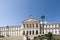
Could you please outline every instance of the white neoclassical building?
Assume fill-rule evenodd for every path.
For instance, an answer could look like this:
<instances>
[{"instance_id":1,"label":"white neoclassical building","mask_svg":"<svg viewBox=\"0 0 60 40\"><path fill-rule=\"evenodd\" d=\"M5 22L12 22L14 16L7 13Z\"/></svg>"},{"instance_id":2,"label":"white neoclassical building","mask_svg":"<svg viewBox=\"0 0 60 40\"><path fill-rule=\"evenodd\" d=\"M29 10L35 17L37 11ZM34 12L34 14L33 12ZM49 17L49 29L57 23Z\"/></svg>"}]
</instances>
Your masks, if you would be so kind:
<instances>
[{"instance_id":1,"label":"white neoclassical building","mask_svg":"<svg viewBox=\"0 0 60 40\"><path fill-rule=\"evenodd\" d=\"M33 18L29 18L27 19L22 22L21 31L21 35L27 35L25 34L29 35L33 35L34 36L46 34L49 32L51 32L56 35L59 35L60 33L60 23L54 22L44 22L44 25L42 21L41 23L39 20Z\"/></svg>"},{"instance_id":2,"label":"white neoclassical building","mask_svg":"<svg viewBox=\"0 0 60 40\"><path fill-rule=\"evenodd\" d=\"M12 36L23 36L27 35L32 38L35 36L46 34L49 32L51 32L55 35L60 35L60 23L56 22L42 22L36 19L32 18L29 18L23 21L21 26L12 26L0 27L0 35L9 36L7 35ZM43 25L43 23L44 23L44 24Z\"/></svg>"}]
</instances>

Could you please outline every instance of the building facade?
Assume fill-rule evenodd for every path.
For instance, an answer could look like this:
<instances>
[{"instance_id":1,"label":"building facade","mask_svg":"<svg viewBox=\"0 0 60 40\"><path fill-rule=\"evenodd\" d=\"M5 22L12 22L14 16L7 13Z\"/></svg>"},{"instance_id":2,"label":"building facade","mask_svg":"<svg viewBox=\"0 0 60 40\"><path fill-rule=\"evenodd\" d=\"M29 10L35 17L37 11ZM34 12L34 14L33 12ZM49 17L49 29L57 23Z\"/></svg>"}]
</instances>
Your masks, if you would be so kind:
<instances>
[{"instance_id":1,"label":"building facade","mask_svg":"<svg viewBox=\"0 0 60 40\"><path fill-rule=\"evenodd\" d=\"M35 36L40 35L47 34L49 32L53 33L55 35L59 35L60 33L60 23L54 22L41 22L38 20L33 18L29 18L29 19L23 21L21 28L21 35L27 35L25 34L30 35L35 35L33 36L37 35ZM43 23L44 23L44 24L43 25Z\"/></svg>"},{"instance_id":2,"label":"building facade","mask_svg":"<svg viewBox=\"0 0 60 40\"><path fill-rule=\"evenodd\" d=\"M0 35L7 36L16 36L20 35L20 26L7 26L5 27L0 27Z\"/></svg>"},{"instance_id":3,"label":"building facade","mask_svg":"<svg viewBox=\"0 0 60 40\"><path fill-rule=\"evenodd\" d=\"M40 35L47 34L49 32L53 33L55 35L60 35L60 23L56 22L42 22L36 19L32 18L29 18L23 21L21 26L12 26L0 27L0 35L6 36L10 35L8 36L22 36L29 35L27 36L32 37ZM44 23L44 24L43 25L43 23Z\"/></svg>"}]
</instances>

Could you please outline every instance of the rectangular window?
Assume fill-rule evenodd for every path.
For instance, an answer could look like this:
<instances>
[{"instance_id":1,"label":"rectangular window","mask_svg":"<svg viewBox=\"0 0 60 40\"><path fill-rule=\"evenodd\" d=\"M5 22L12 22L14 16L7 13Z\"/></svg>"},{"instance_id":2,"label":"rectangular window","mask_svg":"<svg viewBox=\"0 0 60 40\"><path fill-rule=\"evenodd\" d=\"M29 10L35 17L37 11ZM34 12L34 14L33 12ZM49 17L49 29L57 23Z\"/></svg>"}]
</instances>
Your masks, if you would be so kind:
<instances>
[{"instance_id":1,"label":"rectangular window","mask_svg":"<svg viewBox=\"0 0 60 40\"><path fill-rule=\"evenodd\" d=\"M41 28L40 30L40 35L41 33Z\"/></svg>"},{"instance_id":2,"label":"rectangular window","mask_svg":"<svg viewBox=\"0 0 60 40\"><path fill-rule=\"evenodd\" d=\"M55 34L57 34L57 31L55 29Z\"/></svg>"},{"instance_id":3,"label":"rectangular window","mask_svg":"<svg viewBox=\"0 0 60 40\"><path fill-rule=\"evenodd\" d=\"M34 25L33 23L33 27L34 29Z\"/></svg>"},{"instance_id":4,"label":"rectangular window","mask_svg":"<svg viewBox=\"0 0 60 40\"><path fill-rule=\"evenodd\" d=\"M31 29L31 25L30 23L30 27Z\"/></svg>"},{"instance_id":5,"label":"rectangular window","mask_svg":"<svg viewBox=\"0 0 60 40\"><path fill-rule=\"evenodd\" d=\"M60 30L59 33L60 35Z\"/></svg>"},{"instance_id":6,"label":"rectangular window","mask_svg":"<svg viewBox=\"0 0 60 40\"><path fill-rule=\"evenodd\" d=\"M52 30L53 35L54 33L54 31Z\"/></svg>"},{"instance_id":7,"label":"rectangular window","mask_svg":"<svg viewBox=\"0 0 60 40\"><path fill-rule=\"evenodd\" d=\"M23 24L24 29L25 28L25 24Z\"/></svg>"},{"instance_id":8,"label":"rectangular window","mask_svg":"<svg viewBox=\"0 0 60 40\"><path fill-rule=\"evenodd\" d=\"M38 28L38 23L36 23L36 28Z\"/></svg>"},{"instance_id":9,"label":"rectangular window","mask_svg":"<svg viewBox=\"0 0 60 40\"><path fill-rule=\"evenodd\" d=\"M40 30L41 28L41 23L40 25Z\"/></svg>"}]
</instances>

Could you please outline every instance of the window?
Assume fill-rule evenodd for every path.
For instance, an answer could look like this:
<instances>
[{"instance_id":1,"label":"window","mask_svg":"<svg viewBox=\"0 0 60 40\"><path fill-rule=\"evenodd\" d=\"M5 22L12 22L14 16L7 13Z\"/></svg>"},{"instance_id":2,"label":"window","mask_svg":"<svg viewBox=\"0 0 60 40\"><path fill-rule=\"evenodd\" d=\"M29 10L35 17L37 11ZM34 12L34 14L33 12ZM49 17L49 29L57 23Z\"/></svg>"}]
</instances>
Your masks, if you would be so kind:
<instances>
[{"instance_id":1,"label":"window","mask_svg":"<svg viewBox=\"0 0 60 40\"><path fill-rule=\"evenodd\" d=\"M33 23L33 27L34 29L34 25Z\"/></svg>"},{"instance_id":2,"label":"window","mask_svg":"<svg viewBox=\"0 0 60 40\"><path fill-rule=\"evenodd\" d=\"M53 33L54 33L53 29L52 32Z\"/></svg>"},{"instance_id":3,"label":"window","mask_svg":"<svg viewBox=\"0 0 60 40\"><path fill-rule=\"evenodd\" d=\"M18 31L17 34L18 36Z\"/></svg>"},{"instance_id":4,"label":"window","mask_svg":"<svg viewBox=\"0 0 60 40\"><path fill-rule=\"evenodd\" d=\"M36 30L36 36L38 34L38 30Z\"/></svg>"},{"instance_id":5,"label":"window","mask_svg":"<svg viewBox=\"0 0 60 40\"><path fill-rule=\"evenodd\" d=\"M46 32L47 34L47 30L46 28Z\"/></svg>"},{"instance_id":6,"label":"window","mask_svg":"<svg viewBox=\"0 0 60 40\"><path fill-rule=\"evenodd\" d=\"M46 28L46 25L44 25L44 28Z\"/></svg>"},{"instance_id":7,"label":"window","mask_svg":"<svg viewBox=\"0 0 60 40\"><path fill-rule=\"evenodd\" d=\"M47 24L46 27L47 29Z\"/></svg>"},{"instance_id":8,"label":"window","mask_svg":"<svg viewBox=\"0 0 60 40\"><path fill-rule=\"evenodd\" d=\"M25 35L25 31L23 31L23 35Z\"/></svg>"},{"instance_id":9,"label":"window","mask_svg":"<svg viewBox=\"0 0 60 40\"><path fill-rule=\"evenodd\" d=\"M23 24L24 29L25 28L25 24Z\"/></svg>"},{"instance_id":10,"label":"window","mask_svg":"<svg viewBox=\"0 0 60 40\"><path fill-rule=\"evenodd\" d=\"M41 33L41 28L40 30L40 35Z\"/></svg>"},{"instance_id":11,"label":"window","mask_svg":"<svg viewBox=\"0 0 60 40\"><path fill-rule=\"evenodd\" d=\"M36 23L36 28L38 28L38 23Z\"/></svg>"},{"instance_id":12,"label":"window","mask_svg":"<svg viewBox=\"0 0 60 40\"><path fill-rule=\"evenodd\" d=\"M28 32L27 30L27 34L28 36Z\"/></svg>"},{"instance_id":13,"label":"window","mask_svg":"<svg viewBox=\"0 0 60 40\"><path fill-rule=\"evenodd\" d=\"M30 27L31 29L31 25L30 23Z\"/></svg>"},{"instance_id":14,"label":"window","mask_svg":"<svg viewBox=\"0 0 60 40\"><path fill-rule=\"evenodd\" d=\"M44 35L44 30L43 33Z\"/></svg>"},{"instance_id":15,"label":"window","mask_svg":"<svg viewBox=\"0 0 60 40\"><path fill-rule=\"evenodd\" d=\"M57 27L59 27L58 23L56 26Z\"/></svg>"},{"instance_id":16,"label":"window","mask_svg":"<svg viewBox=\"0 0 60 40\"><path fill-rule=\"evenodd\" d=\"M33 36L34 34L34 29L32 32Z\"/></svg>"},{"instance_id":17,"label":"window","mask_svg":"<svg viewBox=\"0 0 60 40\"><path fill-rule=\"evenodd\" d=\"M47 25L47 28L51 27L49 26L51 25Z\"/></svg>"},{"instance_id":18,"label":"window","mask_svg":"<svg viewBox=\"0 0 60 40\"><path fill-rule=\"evenodd\" d=\"M53 27L54 29L56 25L53 25Z\"/></svg>"},{"instance_id":19,"label":"window","mask_svg":"<svg viewBox=\"0 0 60 40\"><path fill-rule=\"evenodd\" d=\"M40 30L41 28L41 23L40 25Z\"/></svg>"},{"instance_id":20,"label":"window","mask_svg":"<svg viewBox=\"0 0 60 40\"><path fill-rule=\"evenodd\" d=\"M60 35L60 30L59 33Z\"/></svg>"},{"instance_id":21,"label":"window","mask_svg":"<svg viewBox=\"0 0 60 40\"><path fill-rule=\"evenodd\" d=\"M50 28L54 27L52 26L54 25L50 25Z\"/></svg>"},{"instance_id":22,"label":"window","mask_svg":"<svg viewBox=\"0 0 60 40\"><path fill-rule=\"evenodd\" d=\"M31 36L31 32L30 30L30 34Z\"/></svg>"}]
</instances>

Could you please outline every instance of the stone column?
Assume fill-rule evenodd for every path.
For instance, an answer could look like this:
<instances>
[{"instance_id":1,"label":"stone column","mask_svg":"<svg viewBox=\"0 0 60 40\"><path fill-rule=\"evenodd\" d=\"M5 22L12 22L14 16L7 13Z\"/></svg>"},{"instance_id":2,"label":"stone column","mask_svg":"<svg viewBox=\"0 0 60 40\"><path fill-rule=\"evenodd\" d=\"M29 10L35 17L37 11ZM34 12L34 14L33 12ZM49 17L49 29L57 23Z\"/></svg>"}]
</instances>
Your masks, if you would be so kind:
<instances>
[{"instance_id":1,"label":"stone column","mask_svg":"<svg viewBox=\"0 0 60 40\"><path fill-rule=\"evenodd\" d=\"M38 22L38 27L40 30L40 24Z\"/></svg>"},{"instance_id":2,"label":"stone column","mask_svg":"<svg viewBox=\"0 0 60 40\"><path fill-rule=\"evenodd\" d=\"M25 29L25 31L25 36L27 33Z\"/></svg>"},{"instance_id":3,"label":"stone column","mask_svg":"<svg viewBox=\"0 0 60 40\"><path fill-rule=\"evenodd\" d=\"M31 34L32 36L32 32L31 30Z\"/></svg>"},{"instance_id":4,"label":"stone column","mask_svg":"<svg viewBox=\"0 0 60 40\"><path fill-rule=\"evenodd\" d=\"M30 35L30 31L28 31L29 36Z\"/></svg>"},{"instance_id":5,"label":"stone column","mask_svg":"<svg viewBox=\"0 0 60 40\"><path fill-rule=\"evenodd\" d=\"M40 30L38 30L38 36L40 34Z\"/></svg>"}]
</instances>

